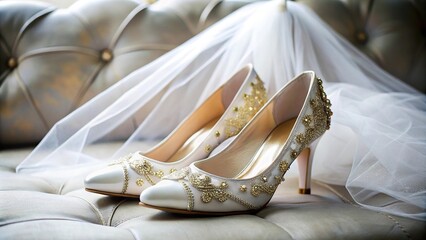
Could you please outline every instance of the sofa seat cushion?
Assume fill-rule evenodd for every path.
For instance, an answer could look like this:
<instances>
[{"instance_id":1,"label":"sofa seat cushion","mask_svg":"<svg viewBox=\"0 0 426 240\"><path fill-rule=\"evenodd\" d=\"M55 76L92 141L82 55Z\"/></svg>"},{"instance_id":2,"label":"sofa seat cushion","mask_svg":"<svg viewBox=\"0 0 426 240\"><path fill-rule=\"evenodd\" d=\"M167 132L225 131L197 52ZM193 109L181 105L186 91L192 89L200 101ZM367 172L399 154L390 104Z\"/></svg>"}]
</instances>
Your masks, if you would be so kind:
<instances>
[{"instance_id":1,"label":"sofa seat cushion","mask_svg":"<svg viewBox=\"0 0 426 240\"><path fill-rule=\"evenodd\" d=\"M217 217L199 216L188 216L168 213L139 206L138 199L111 197L84 191L83 179L92 169L88 169L71 178L64 181L28 175L17 174L13 170L32 149L4 151L0 153L0 223L0 236L4 239L149 239L340 239L364 239L368 238L379 239L422 239L425 233L424 222L417 221L368 210L352 202L345 188L314 181L311 195L298 195L297 190L298 180L296 174L297 167L292 167L285 181L278 188L270 203L256 214ZM110 144L98 144L89 151L108 151L115 148ZM145 147L150 146L154 142L146 142Z\"/></svg>"}]
</instances>

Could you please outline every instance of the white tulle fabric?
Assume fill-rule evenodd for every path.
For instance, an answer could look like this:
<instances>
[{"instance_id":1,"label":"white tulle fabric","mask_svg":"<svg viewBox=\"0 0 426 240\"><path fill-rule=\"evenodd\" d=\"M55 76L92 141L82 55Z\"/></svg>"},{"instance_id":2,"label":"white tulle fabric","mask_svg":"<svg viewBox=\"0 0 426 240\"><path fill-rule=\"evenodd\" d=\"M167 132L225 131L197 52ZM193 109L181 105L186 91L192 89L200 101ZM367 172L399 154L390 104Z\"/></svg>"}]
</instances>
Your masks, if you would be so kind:
<instances>
[{"instance_id":1,"label":"white tulle fabric","mask_svg":"<svg viewBox=\"0 0 426 240\"><path fill-rule=\"evenodd\" d=\"M313 179L333 184L345 185L356 203L372 209L426 221L426 97L412 88L382 70L374 63L334 32L311 11L304 6L291 2L285 8L281 1L252 4L237 11L174 50L126 77L56 124L38 146L17 168L18 173L29 174L58 179L70 178L81 169L94 164L104 163L138 149L138 143L147 139L157 139L165 136L188 114L236 71L250 61L266 85L270 95L303 70L314 70L325 82L325 88L333 104L332 129L321 138L315 153ZM86 150L97 143L126 139L113 150L114 154L93 153Z\"/></svg>"}]
</instances>

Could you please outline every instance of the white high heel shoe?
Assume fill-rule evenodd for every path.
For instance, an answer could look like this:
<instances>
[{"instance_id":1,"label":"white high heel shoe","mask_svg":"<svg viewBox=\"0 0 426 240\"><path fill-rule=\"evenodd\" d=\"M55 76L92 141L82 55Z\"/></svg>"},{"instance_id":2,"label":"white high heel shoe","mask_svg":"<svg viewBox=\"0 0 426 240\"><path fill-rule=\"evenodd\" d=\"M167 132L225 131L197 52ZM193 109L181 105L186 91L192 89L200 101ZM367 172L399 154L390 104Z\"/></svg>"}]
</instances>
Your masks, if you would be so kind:
<instances>
[{"instance_id":1,"label":"white high heel shoe","mask_svg":"<svg viewBox=\"0 0 426 240\"><path fill-rule=\"evenodd\" d=\"M332 113L330 108L331 104L327 98L322 86L322 81L315 77L314 72L310 71L301 74L290 82L270 99L266 105L262 108L225 149L216 155L193 163L190 166L166 176L156 185L148 188L140 196L141 205L166 211L189 214L203 214L220 215L248 213L260 210L269 202L287 170L294 160L298 158L302 173L299 180L300 193L310 194L310 174L311 162L309 158L309 146L329 128Z\"/></svg>"},{"instance_id":2,"label":"white high heel shoe","mask_svg":"<svg viewBox=\"0 0 426 240\"><path fill-rule=\"evenodd\" d=\"M197 160L207 157L213 149L225 140L237 134L255 114L267 102L267 94L262 81L259 78L251 65L247 65L239 71L217 90L197 109L184 120L172 133L156 146L147 152L137 152L124 157L104 168L89 174L85 179L85 186L87 191L108 195L139 198L140 193L147 187L155 184L164 176L184 167Z\"/></svg>"}]
</instances>

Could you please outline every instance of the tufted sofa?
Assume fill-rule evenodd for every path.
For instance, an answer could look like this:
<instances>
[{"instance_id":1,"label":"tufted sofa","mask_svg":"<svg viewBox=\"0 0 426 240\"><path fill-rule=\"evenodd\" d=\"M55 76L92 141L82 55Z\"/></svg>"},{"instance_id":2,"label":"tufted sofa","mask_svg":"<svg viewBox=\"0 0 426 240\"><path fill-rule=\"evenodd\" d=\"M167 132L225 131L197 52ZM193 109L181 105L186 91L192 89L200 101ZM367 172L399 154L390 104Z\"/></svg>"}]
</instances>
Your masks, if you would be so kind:
<instances>
[{"instance_id":1,"label":"tufted sofa","mask_svg":"<svg viewBox=\"0 0 426 240\"><path fill-rule=\"evenodd\" d=\"M0 239L364 239L426 239L426 226L423 222L368 210L354 203L344 187L314 182L312 195L296 195L297 181L291 177L280 187L267 207L254 215L243 215L220 217L187 217L169 214L138 206L137 200L102 196L84 191L82 181L91 168L65 183L50 181L38 177L15 174L15 168L36 144L58 120L131 72L167 52L235 10L253 1L247 0L161 0L150 4L128 0L81 0L66 9L58 9L49 4L34 2L0 1L0 149ZM315 11L328 24L387 71L421 91L426 93L426 26L425 1L391 0L316 0L299 0ZM92 151L108 151L112 142L95 147ZM141 148L154 144L148 141Z\"/></svg>"}]
</instances>

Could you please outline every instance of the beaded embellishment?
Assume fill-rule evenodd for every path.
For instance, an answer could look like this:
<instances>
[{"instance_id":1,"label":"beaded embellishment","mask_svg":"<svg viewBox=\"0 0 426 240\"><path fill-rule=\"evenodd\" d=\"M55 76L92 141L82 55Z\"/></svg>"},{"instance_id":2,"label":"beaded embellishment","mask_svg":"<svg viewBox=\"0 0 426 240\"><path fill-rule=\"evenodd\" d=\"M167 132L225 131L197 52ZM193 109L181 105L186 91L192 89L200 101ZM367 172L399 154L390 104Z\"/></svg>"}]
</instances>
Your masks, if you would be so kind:
<instances>
[{"instance_id":1,"label":"beaded embellishment","mask_svg":"<svg viewBox=\"0 0 426 240\"><path fill-rule=\"evenodd\" d=\"M302 123L305 127L305 131L296 135L296 141L299 145L299 147L291 153L291 158L294 159L299 155L301 151L309 145L312 141L321 136L324 132L330 128L331 118L332 114L331 107L331 103L323 89L322 83L322 79L316 78L318 89L314 98L312 98L309 102L312 110L312 114L305 115L302 119Z\"/></svg>"},{"instance_id":2,"label":"beaded embellishment","mask_svg":"<svg viewBox=\"0 0 426 240\"><path fill-rule=\"evenodd\" d=\"M164 172L161 170L155 171L153 166L149 163L150 162L143 157L140 159L134 160L129 163L129 166L136 172L140 175L145 177L145 178L150 184L155 185L156 182L152 181L152 177L156 177L160 179L164 176Z\"/></svg>"},{"instance_id":3,"label":"beaded embellishment","mask_svg":"<svg viewBox=\"0 0 426 240\"><path fill-rule=\"evenodd\" d=\"M188 201L188 205L187 210L192 212L194 205L194 196L192 192L190 187L186 184L187 180L191 185L191 186L201 193L200 200L204 203L209 203L214 200L220 202L224 202L228 200L234 201L244 206L249 209L255 209L255 206L240 198L233 194L228 191L229 186L227 182L223 181L217 186L212 183L212 179L208 176L201 174L191 173L190 167L186 167L182 169L164 177L163 179L177 180L181 183L184 189L187 194Z\"/></svg>"},{"instance_id":4,"label":"beaded embellishment","mask_svg":"<svg viewBox=\"0 0 426 240\"><path fill-rule=\"evenodd\" d=\"M123 194L127 191L129 183L129 174L126 165L126 163L128 163L132 155L130 154L126 156L119 159L119 160L113 162L108 166L117 165L121 165L123 170L124 178L123 186L122 189L121 193Z\"/></svg>"},{"instance_id":5,"label":"beaded embellishment","mask_svg":"<svg viewBox=\"0 0 426 240\"><path fill-rule=\"evenodd\" d=\"M227 191L229 184L225 181L222 182L217 186L213 184L210 177L205 175L197 174L189 174L188 177L189 181L194 188L201 192L201 196L200 198L203 203L209 203L213 200L223 203L229 199L234 201L244 206L249 209L256 209L256 207L248 202Z\"/></svg>"},{"instance_id":6,"label":"beaded embellishment","mask_svg":"<svg viewBox=\"0 0 426 240\"><path fill-rule=\"evenodd\" d=\"M265 87L263 81L256 75L256 81L250 83L251 87L251 94L243 94L244 106L239 106L233 107L233 111L235 116L231 118L225 119L225 127L224 131L227 138L234 136L240 132L241 130L251 119L267 101L268 99Z\"/></svg>"},{"instance_id":7,"label":"beaded embellishment","mask_svg":"<svg viewBox=\"0 0 426 240\"><path fill-rule=\"evenodd\" d=\"M131 168L138 174L146 179L151 185L155 185L157 183L153 179L153 177L160 179L164 176L164 172L161 170L155 170L151 163L150 165L149 160L144 157L140 152L139 154L142 159L132 159L132 153L108 165L121 165L123 169L124 177L123 187L121 193L125 194L127 191L129 183L129 175L127 165ZM137 178L135 182L137 186L142 187L144 184L144 180L141 178ZM176 172L176 169L170 169L170 173Z\"/></svg>"}]
</instances>

